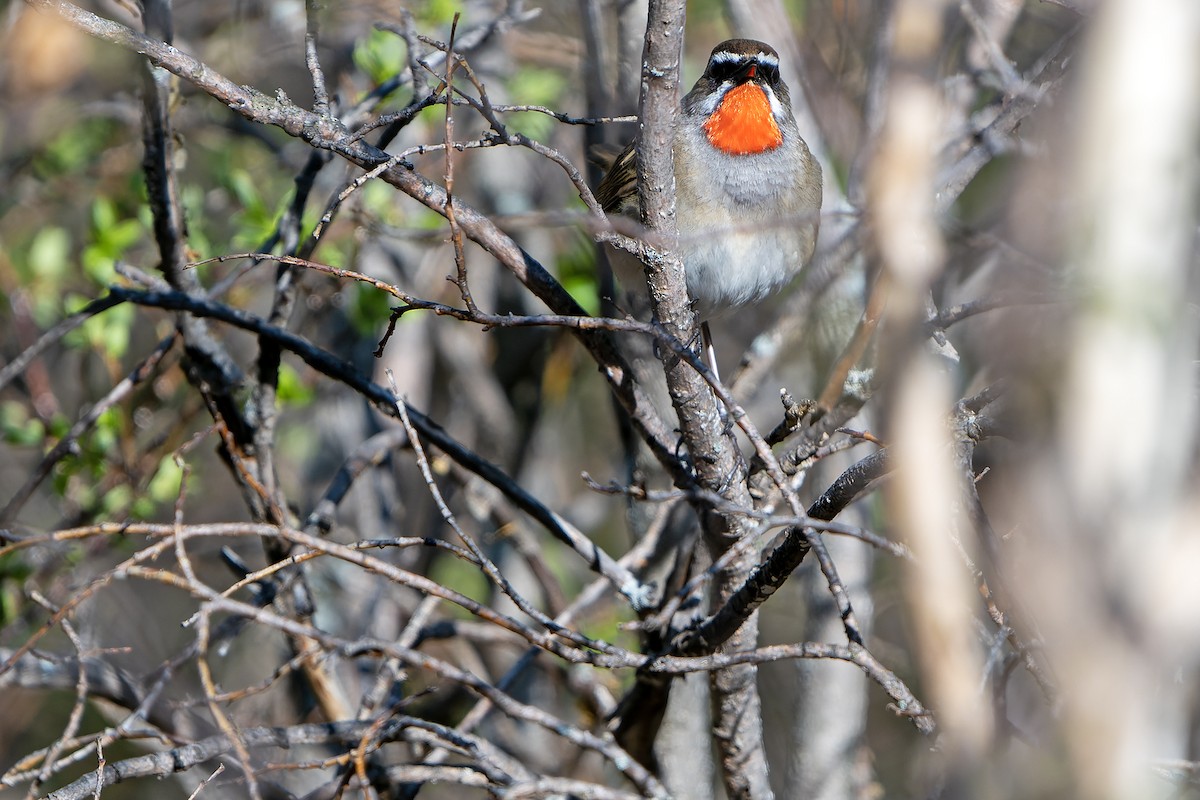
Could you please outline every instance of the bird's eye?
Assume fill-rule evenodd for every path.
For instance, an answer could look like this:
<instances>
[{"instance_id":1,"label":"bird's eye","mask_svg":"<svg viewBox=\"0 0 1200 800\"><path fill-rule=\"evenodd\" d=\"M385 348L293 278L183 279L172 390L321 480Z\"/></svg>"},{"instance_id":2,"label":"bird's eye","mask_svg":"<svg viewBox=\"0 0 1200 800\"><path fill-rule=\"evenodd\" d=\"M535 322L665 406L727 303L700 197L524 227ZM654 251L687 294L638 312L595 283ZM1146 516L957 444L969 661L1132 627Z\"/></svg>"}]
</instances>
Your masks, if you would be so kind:
<instances>
[{"instance_id":1,"label":"bird's eye","mask_svg":"<svg viewBox=\"0 0 1200 800\"><path fill-rule=\"evenodd\" d=\"M780 76L778 67L770 64L760 64L761 75L766 83L771 84L776 84L779 80Z\"/></svg>"},{"instance_id":2,"label":"bird's eye","mask_svg":"<svg viewBox=\"0 0 1200 800\"><path fill-rule=\"evenodd\" d=\"M730 61L712 62L709 72L712 78L715 82L720 83L734 78L738 71L738 63Z\"/></svg>"}]
</instances>

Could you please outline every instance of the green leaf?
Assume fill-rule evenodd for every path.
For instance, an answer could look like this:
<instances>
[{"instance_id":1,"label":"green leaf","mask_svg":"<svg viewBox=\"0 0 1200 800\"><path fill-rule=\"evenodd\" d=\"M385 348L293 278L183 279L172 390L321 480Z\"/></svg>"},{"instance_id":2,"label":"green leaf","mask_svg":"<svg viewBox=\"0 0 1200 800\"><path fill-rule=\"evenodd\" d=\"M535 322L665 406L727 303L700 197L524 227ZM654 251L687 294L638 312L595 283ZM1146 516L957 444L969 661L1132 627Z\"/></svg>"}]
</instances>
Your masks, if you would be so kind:
<instances>
[{"instance_id":1,"label":"green leaf","mask_svg":"<svg viewBox=\"0 0 1200 800\"><path fill-rule=\"evenodd\" d=\"M390 316L393 297L383 291L362 283L355 283L343 291L348 292L349 303L346 310L349 318L357 331L364 336L374 335Z\"/></svg>"},{"instance_id":2,"label":"green leaf","mask_svg":"<svg viewBox=\"0 0 1200 800\"><path fill-rule=\"evenodd\" d=\"M0 556L0 629L3 629L19 615L23 596L22 587L25 581L34 572L23 553L14 552Z\"/></svg>"},{"instance_id":3,"label":"green leaf","mask_svg":"<svg viewBox=\"0 0 1200 800\"><path fill-rule=\"evenodd\" d=\"M97 419L88 443L87 451L98 460L106 456L116 448L124 425L124 416L122 411L119 407L113 406L104 410Z\"/></svg>"},{"instance_id":4,"label":"green leaf","mask_svg":"<svg viewBox=\"0 0 1200 800\"><path fill-rule=\"evenodd\" d=\"M68 284L71 273L72 240L66 229L56 226L46 226L34 233L23 254L18 252L14 264L30 298L33 318L40 327L48 327L59 320L63 287Z\"/></svg>"},{"instance_id":5,"label":"green leaf","mask_svg":"<svg viewBox=\"0 0 1200 800\"><path fill-rule=\"evenodd\" d=\"M366 37L357 41L352 57L355 65L377 85L382 84L405 68L406 64L406 44L400 37L392 33L373 28Z\"/></svg>"},{"instance_id":6,"label":"green leaf","mask_svg":"<svg viewBox=\"0 0 1200 800\"><path fill-rule=\"evenodd\" d=\"M94 244L86 247L81 256L81 262L85 273L100 286L107 286L114 282L116 277L115 264L115 258L107 253L105 248Z\"/></svg>"},{"instance_id":7,"label":"green leaf","mask_svg":"<svg viewBox=\"0 0 1200 800\"><path fill-rule=\"evenodd\" d=\"M205 187L193 184L184 185L181 194L182 202L188 221L188 247L202 259L214 253L208 233L210 221L204 212L205 206ZM151 230L153 223L147 224L141 219L144 230ZM241 221L242 215L236 215L236 221ZM199 268L202 274L208 265ZM221 237L226 236L222 232Z\"/></svg>"},{"instance_id":8,"label":"green leaf","mask_svg":"<svg viewBox=\"0 0 1200 800\"><path fill-rule=\"evenodd\" d=\"M154 475L147 486L145 495L155 503L161 504L172 503L176 500L182 483L183 471L172 455L167 455L162 458Z\"/></svg>"},{"instance_id":9,"label":"green leaf","mask_svg":"<svg viewBox=\"0 0 1200 800\"><path fill-rule=\"evenodd\" d=\"M598 282L596 277L595 244L581 231L576 231L569 247L563 248L556 262L559 279L564 287L589 314L595 315L600 313L600 302Z\"/></svg>"},{"instance_id":10,"label":"green leaf","mask_svg":"<svg viewBox=\"0 0 1200 800\"><path fill-rule=\"evenodd\" d=\"M66 229L55 226L47 226L38 231L31 242L27 258L27 263L35 279L52 280L65 280L68 270L71 241Z\"/></svg>"},{"instance_id":11,"label":"green leaf","mask_svg":"<svg viewBox=\"0 0 1200 800\"><path fill-rule=\"evenodd\" d=\"M516 71L509 83L509 88L512 96L517 103L552 107L558 104L568 86L566 79L559 71L530 67L524 67ZM548 137L555 123L553 118L537 112L515 112L510 114L507 120L510 127L534 139L540 139Z\"/></svg>"},{"instance_id":12,"label":"green leaf","mask_svg":"<svg viewBox=\"0 0 1200 800\"><path fill-rule=\"evenodd\" d=\"M296 369L288 364L284 363L280 365L278 378L277 395L281 404L302 407L309 405L315 396L314 388L304 381Z\"/></svg>"},{"instance_id":13,"label":"green leaf","mask_svg":"<svg viewBox=\"0 0 1200 800\"><path fill-rule=\"evenodd\" d=\"M54 438L59 439L66 435L71 426L71 422L66 416L61 413L57 413L52 418L49 425L49 434Z\"/></svg>"},{"instance_id":14,"label":"green leaf","mask_svg":"<svg viewBox=\"0 0 1200 800\"><path fill-rule=\"evenodd\" d=\"M107 254L115 257L120 255L140 238L144 230L143 226L137 218L121 219L116 206L110 198L100 197L92 203L92 236L95 243L102 246Z\"/></svg>"},{"instance_id":15,"label":"green leaf","mask_svg":"<svg viewBox=\"0 0 1200 800\"><path fill-rule=\"evenodd\" d=\"M101 513L105 516L123 516L123 512L127 510L133 501L133 488L127 484L120 484L107 491L101 501Z\"/></svg>"},{"instance_id":16,"label":"green leaf","mask_svg":"<svg viewBox=\"0 0 1200 800\"><path fill-rule=\"evenodd\" d=\"M235 168L229 171L227 186L245 209L261 209L263 204L254 180L245 169Z\"/></svg>"},{"instance_id":17,"label":"green leaf","mask_svg":"<svg viewBox=\"0 0 1200 800\"><path fill-rule=\"evenodd\" d=\"M99 197L93 202L91 210L93 231L98 235L102 235L105 230L115 224L117 220L117 216L115 208L111 200L105 197Z\"/></svg>"},{"instance_id":18,"label":"green leaf","mask_svg":"<svg viewBox=\"0 0 1200 800\"><path fill-rule=\"evenodd\" d=\"M328 239L324 239L320 247L320 262L326 265L337 268L346 268L350 261L350 257L341 243L335 240Z\"/></svg>"},{"instance_id":19,"label":"green leaf","mask_svg":"<svg viewBox=\"0 0 1200 800\"><path fill-rule=\"evenodd\" d=\"M92 316L78 329L68 334L63 340L70 346L76 347L84 346L101 351L109 358L120 360L127 352L133 325L136 318L136 309L130 305L118 305L100 314ZM87 303L90 299L72 292L64 298L64 306L68 314L72 313Z\"/></svg>"},{"instance_id":20,"label":"green leaf","mask_svg":"<svg viewBox=\"0 0 1200 800\"><path fill-rule=\"evenodd\" d=\"M363 208L366 212L373 215L383 222L392 225L400 225L402 219L401 204L397 202L397 192L393 187L380 180L371 180L361 188Z\"/></svg>"},{"instance_id":21,"label":"green leaf","mask_svg":"<svg viewBox=\"0 0 1200 800\"><path fill-rule=\"evenodd\" d=\"M124 130L123 123L101 116L86 118L77 124L64 127L61 133L49 142L35 158L35 169L42 178L79 173L89 163L100 157L110 145L114 133Z\"/></svg>"},{"instance_id":22,"label":"green leaf","mask_svg":"<svg viewBox=\"0 0 1200 800\"><path fill-rule=\"evenodd\" d=\"M454 14L461 9L460 0L426 0L417 15L418 20L427 26L442 25L448 25L452 22ZM460 31L462 30L460 20Z\"/></svg>"},{"instance_id":23,"label":"green leaf","mask_svg":"<svg viewBox=\"0 0 1200 800\"><path fill-rule=\"evenodd\" d=\"M157 505L147 496L143 494L135 496L128 510L128 516L132 518L144 520L150 518L155 512Z\"/></svg>"},{"instance_id":24,"label":"green leaf","mask_svg":"<svg viewBox=\"0 0 1200 800\"><path fill-rule=\"evenodd\" d=\"M455 557L445 556L434 560L429 577L441 585L449 587L478 602L485 602L489 593L489 582L486 576L474 565ZM457 606L452 605L447 608L455 615L468 615L466 611Z\"/></svg>"},{"instance_id":25,"label":"green leaf","mask_svg":"<svg viewBox=\"0 0 1200 800\"><path fill-rule=\"evenodd\" d=\"M6 442L19 446L38 447L44 444L46 432L44 423L39 419L30 417L28 411L25 406L18 402L9 400L0 405L0 434Z\"/></svg>"}]
</instances>

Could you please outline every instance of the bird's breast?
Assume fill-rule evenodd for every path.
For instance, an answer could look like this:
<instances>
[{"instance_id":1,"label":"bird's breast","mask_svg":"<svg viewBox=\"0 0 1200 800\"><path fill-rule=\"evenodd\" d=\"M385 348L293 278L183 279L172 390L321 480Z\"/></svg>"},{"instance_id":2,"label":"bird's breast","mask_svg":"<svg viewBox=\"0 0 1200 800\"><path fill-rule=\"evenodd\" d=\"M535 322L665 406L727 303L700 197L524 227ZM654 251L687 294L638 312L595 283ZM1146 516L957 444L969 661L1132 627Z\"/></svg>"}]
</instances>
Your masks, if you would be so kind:
<instances>
[{"instance_id":1,"label":"bird's breast","mask_svg":"<svg viewBox=\"0 0 1200 800\"><path fill-rule=\"evenodd\" d=\"M708 144L687 139L676 151L677 219L680 252L686 269L688 288L702 318L710 318L737 307L762 301L789 283L810 258L815 243L820 202L820 171L798 138L775 150L754 155L734 156L703 149Z\"/></svg>"}]
</instances>

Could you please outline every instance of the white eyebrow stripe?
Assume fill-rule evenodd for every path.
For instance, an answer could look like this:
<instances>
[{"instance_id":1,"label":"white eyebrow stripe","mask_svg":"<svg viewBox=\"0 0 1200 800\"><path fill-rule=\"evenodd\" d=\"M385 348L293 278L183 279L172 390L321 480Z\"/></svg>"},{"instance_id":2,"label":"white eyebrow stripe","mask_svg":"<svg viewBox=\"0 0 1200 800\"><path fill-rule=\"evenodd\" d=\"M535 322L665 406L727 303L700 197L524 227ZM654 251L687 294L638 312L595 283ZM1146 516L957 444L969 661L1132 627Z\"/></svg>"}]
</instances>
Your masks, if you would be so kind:
<instances>
[{"instance_id":1,"label":"white eyebrow stripe","mask_svg":"<svg viewBox=\"0 0 1200 800\"><path fill-rule=\"evenodd\" d=\"M710 60L711 63L728 63L754 60L764 65L779 67L778 57L762 52L754 54L737 54L726 51L722 51L713 55Z\"/></svg>"}]
</instances>

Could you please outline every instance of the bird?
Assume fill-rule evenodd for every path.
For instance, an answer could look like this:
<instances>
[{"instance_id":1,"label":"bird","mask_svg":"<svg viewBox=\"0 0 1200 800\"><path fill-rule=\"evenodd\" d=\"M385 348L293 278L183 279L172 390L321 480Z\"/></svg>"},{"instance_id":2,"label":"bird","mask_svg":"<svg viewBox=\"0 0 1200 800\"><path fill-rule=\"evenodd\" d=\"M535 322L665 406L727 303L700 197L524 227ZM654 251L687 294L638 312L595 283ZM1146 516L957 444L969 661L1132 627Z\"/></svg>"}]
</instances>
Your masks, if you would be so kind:
<instances>
[{"instance_id":1,"label":"bird","mask_svg":"<svg viewBox=\"0 0 1200 800\"><path fill-rule=\"evenodd\" d=\"M779 53L768 44L752 39L731 39L714 46L703 73L683 100L673 143L678 249L684 266L687 289L700 323L706 358L715 374L716 364L708 321L740 308L760 303L786 286L812 258L817 237L822 196L822 170L799 131L792 110L789 89L781 78ZM639 217L635 142L618 154L599 186L595 195L605 213ZM630 252L609 248L613 272L626 290L645 284L642 263Z\"/></svg>"}]
</instances>

